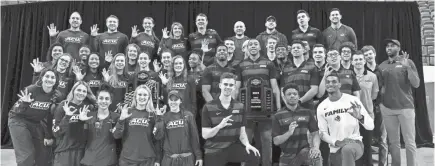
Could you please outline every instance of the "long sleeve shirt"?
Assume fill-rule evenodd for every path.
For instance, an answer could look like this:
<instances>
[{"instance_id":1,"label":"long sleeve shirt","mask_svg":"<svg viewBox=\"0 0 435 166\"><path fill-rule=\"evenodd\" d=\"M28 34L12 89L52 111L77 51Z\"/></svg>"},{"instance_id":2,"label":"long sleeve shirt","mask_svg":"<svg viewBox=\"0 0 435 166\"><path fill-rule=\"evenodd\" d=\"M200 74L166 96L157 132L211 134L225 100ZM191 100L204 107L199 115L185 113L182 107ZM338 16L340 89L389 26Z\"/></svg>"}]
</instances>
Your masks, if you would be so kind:
<instances>
[{"instance_id":1,"label":"long sleeve shirt","mask_svg":"<svg viewBox=\"0 0 435 166\"><path fill-rule=\"evenodd\" d=\"M155 59L157 54L158 48L160 41L160 40L152 35L149 35L143 32L142 32L138 34L138 36L130 38L130 43L134 43L138 45L139 46L141 50L139 51L144 52L146 52L150 54L150 58L153 59Z\"/></svg>"},{"instance_id":2,"label":"long sleeve shirt","mask_svg":"<svg viewBox=\"0 0 435 166\"><path fill-rule=\"evenodd\" d=\"M90 88L94 95L97 95L97 92L103 82L103 78L104 79L101 73L93 73L89 72L83 77L82 81L83 81L89 84Z\"/></svg>"},{"instance_id":3,"label":"long sleeve shirt","mask_svg":"<svg viewBox=\"0 0 435 166\"><path fill-rule=\"evenodd\" d=\"M197 111L196 104L196 87L195 80L191 77L187 77L187 80L186 80L182 75L174 77L173 81L166 90L163 96L165 97L165 101L167 102L168 101L167 94L172 90L177 90L181 95L182 93L182 106L185 110L190 112L194 115L196 116Z\"/></svg>"},{"instance_id":4,"label":"long sleeve shirt","mask_svg":"<svg viewBox=\"0 0 435 166\"><path fill-rule=\"evenodd\" d=\"M104 62L105 57L105 53L109 52L107 51L113 51L110 53L114 56L118 53L124 53L125 49L127 46L129 41L127 36L124 34L120 32L115 32L111 33L105 32L95 37L93 36L92 36L90 41L91 45L93 51L98 52L100 57L100 62Z\"/></svg>"},{"instance_id":5,"label":"long sleeve shirt","mask_svg":"<svg viewBox=\"0 0 435 166\"><path fill-rule=\"evenodd\" d=\"M123 143L123 148L120 157L130 161L140 162L148 160L150 158L155 158L157 162L161 160L161 145L159 141L155 140L153 134L153 130L155 126L156 120L156 114L148 112L144 110L138 110L135 108L129 108L129 111L132 115L128 118L117 122L115 131L113 133L114 137L118 139L122 137Z\"/></svg>"},{"instance_id":6,"label":"long sleeve shirt","mask_svg":"<svg viewBox=\"0 0 435 166\"><path fill-rule=\"evenodd\" d=\"M195 159L198 160L202 159L202 155L199 142L199 137L194 115L187 111L181 110L178 112L168 112L163 115L162 120L157 122L156 127L155 138L159 140L163 140L163 151L165 155L179 154L186 153L192 153L195 155Z\"/></svg>"},{"instance_id":7,"label":"long sleeve shirt","mask_svg":"<svg viewBox=\"0 0 435 166\"><path fill-rule=\"evenodd\" d=\"M215 30L211 29L207 29L204 35L198 32L191 33L188 38L189 44L192 50L195 49L201 49L203 40L207 40L209 44L208 43L208 48L211 49L210 51L205 53L203 57L203 62L205 66L209 66L209 65L213 64L215 57L216 49L218 45L222 43L222 40L219 35Z\"/></svg>"},{"instance_id":8,"label":"long sleeve shirt","mask_svg":"<svg viewBox=\"0 0 435 166\"><path fill-rule=\"evenodd\" d=\"M159 52L164 48L166 48L174 52L174 55L181 55L186 62L188 61L188 50L190 50L190 46L188 41L187 38L174 39L172 38L162 38L162 39L159 45Z\"/></svg>"},{"instance_id":9,"label":"long sleeve shirt","mask_svg":"<svg viewBox=\"0 0 435 166\"><path fill-rule=\"evenodd\" d=\"M318 106L317 111L318 127L324 141L330 144L330 152L333 153L337 152L340 148L334 145L337 140L342 140L346 138L362 141L362 137L360 134L359 127L360 127L359 123L361 123L364 128L368 130L373 130L374 126L374 122L367 112L360 100L356 97L348 94L343 93L340 99L334 102L329 99L330 98L326 99ZM353 117L350 112L356 111L352 107L351 102L357 102L361 107L360 111L363 116L363 120L361 121Z\"/></svg>"},{"instance_id":10,"label":"long sleeve shirt","mask_svg":"<svg viewBox=\"0 0 435 166\"><path fill-rule=\"evenodd\" d=\"M73 58L75 58L78 62L80 59L79 54L79 50L83 45L87 45L89 42L90 38L88 34L80 30L78 31L73 31L69 29L62 31L56 36L50 37L50 44L57 42L61 43L64 49L64 52L67 53L71 54Z\"/></svg>"}]
</instances>

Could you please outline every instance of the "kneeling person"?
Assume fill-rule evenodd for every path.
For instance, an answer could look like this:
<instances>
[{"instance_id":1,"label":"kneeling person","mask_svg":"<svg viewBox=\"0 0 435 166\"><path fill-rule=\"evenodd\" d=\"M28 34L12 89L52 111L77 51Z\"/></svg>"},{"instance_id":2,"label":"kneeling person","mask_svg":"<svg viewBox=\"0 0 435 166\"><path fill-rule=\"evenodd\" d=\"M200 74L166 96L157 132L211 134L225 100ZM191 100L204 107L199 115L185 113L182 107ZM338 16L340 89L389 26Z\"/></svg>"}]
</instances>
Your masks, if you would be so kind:
<instances>
[{"instance_id":1,"label":"kneeling person","mask_svg":"<svg viewBox=\"0 0 435 166\"><path fill-rule=\"evenodd\" d=\"M287 106L282 108L272 117L272 131L273 141L275 145L280 146L282 152L280 156L279 166L299 166L303 164L307 165L318 166L322 166L322 160L319 148L320 140L317 123L311 110L301 107L298 103L299 99L298 86L295 84L291 83L283 87L283 98ZM311 147L307 137L308 130L313 137L313 144Z\"/></svg>"}]
</instances>

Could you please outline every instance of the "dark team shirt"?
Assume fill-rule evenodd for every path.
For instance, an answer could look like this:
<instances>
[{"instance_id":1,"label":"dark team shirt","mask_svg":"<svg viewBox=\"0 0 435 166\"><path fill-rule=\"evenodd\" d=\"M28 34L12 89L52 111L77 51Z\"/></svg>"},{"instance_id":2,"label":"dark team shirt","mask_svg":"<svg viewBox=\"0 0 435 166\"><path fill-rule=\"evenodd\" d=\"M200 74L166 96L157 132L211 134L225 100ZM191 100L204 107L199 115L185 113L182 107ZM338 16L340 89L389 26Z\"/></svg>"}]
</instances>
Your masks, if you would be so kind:
<instances>
[{"instance_id":1,"label":"dark team shirt","mask_svg":"<svg viewBox=\"0 0 435 166\"><path fill-rule=\"evenodd\" d=\"M283 63L278 63L278 61L276 58L273 62L276 68L278 73L277 82L279 85L279 87L283 87L282 86L280 83L281 77L283 73L284 67L288 65L293 65L292 62L293 61L288 60Z\"/></svg>"},{"instance_id":2,"label":"dark team shirt","mask_svg":"<svg viewBox=\"0 0 435 166\"><path fill-rule=\"evenodd\" d=\"M116 112L109 111L109 115L104 119L100 120L97 115L97 109L88 113L88 116L92 116L93 118L85 122L88 127L87 133L88 137L84 156L82 160L81 159L81 164L88 165L97 166L102 166L113 165L118 163L118 158L116 154L116 146L112 131L119 119L119 114L115 113Z\"/></svg>"},{"instance_id":3,"label":"dark team shirt","mask_svg":"<svg viewBox=\"0 0 435 166\"><path fill-rule=\"evenodd\" d=\"M233 53L233 55L232 59L228 61L229 66L233 67L234 69L238 64L242 63L240 62L244 60L242 59L236 59L235 55Z\"/></svg>"},{"instance_id":4,"label":"dark team shirt","mask_svg":"<svg viewBox=\"0 0 435 166\"><path fill-rule=\"evenodd\" d=\"M52 121L53 117L51 113L51 109L53 105L55 100L55 91L48 93L44 92L43 87L36 85L31 85L26 87L29 93L31 93L30 98L35 101L29 102L17 101L14 105L9 112L9 118L18 118L35 124L40 124L40 122L46 118L49 123L47 123L47 133L44 138L52 138L52 130L50 130L52 127Z\"/></svg>"},{"instance_id":5,"label":"dark team shirt","mask_svg":"<svg viewBox=\"0 0 435 166\"><path fill-rule=\"evenodd\" d=\"M247 40L251 39L250 38L246 36L244 36L244 37L240 39L236 38L236 36L235 36L228 38L233 41L234 41L235 48L233 57L234 61L238 61L240 62L244 59L244 55L245 56L243 51L242 50L243 43Z\"/></svg>"},{"instance_id":6,"label":"dark team shirt","mask_svg":"<svg viewBox=\"0 0 435 166\"><path fill-rule=\"evenodd\" d=\"M148 86L148 88L150 88L152 95L154 106L156 106L158 99L163 93L163 88L161 80L157 72L151 70L149 71L138 71L140 72L134 74L129 78L128 85L128 91L125 96L124 101L125 104L129 104L131 103L134 96L134 90L139 86L144 84Z\"/></svg>"},{"instance_id":7,"label":"dark team shirt","mask_svg":"<svg viewBox=\"0 0 435 166\"><path fill-rule=\"evenodd\" d=\"M330 26L322 32L324 42L323 42L326 49L334 49L339 50L340 46L345 42L350 42L354 44L356 49L357 47L357 39L354 30L350 27L343 24L336 30L334 29Z\"/></svg>"},{"instance_id":8,"label":"dark team shirt","mask_svg":"<svg viewBox=\"0 0 435 166\"><path fill-rule=\"evenodd\" d=\"M101 63L102 62L104 62L105 57L105 53L109 52L107 51L113 51L110 53L114 56L118 53L124 53L126 46L127 48L128 42L128 37L124 34L120 32L116 32L112 33L105 32L95 37L92 36L91 39L93 50L99 53Z\"/></svg>"},{"instance_id":9,"label":"dark team shirt","mask_svg":"<svg viewBox=\"0 0 435 166\"><path fill-rule=\"evenodd\" d=\"M201 122L203 128L212 128L218 125L222 120L224 118L232 114L231 120L232 118L231 126L227 126L219 130L215 136L211 138L207 139L204 145L205 153L212 153L220 151L239 141L240 133L240 129L246 125L246 117L243 104L239 102L232 99L229 107L226 110L222 105L220 99L215 99L211 101L206 103L202 109Z\"/></svg>"},{"instance_id":10,"label":"dark team shirt","mask_svg":"<svg viewBox=\"0 0 435 166\"><path fill-rule=\"evenodd\" d=\"M289 127L292 122L296 121L298 125L295 129L292 135L283 143L279 145L279 146L284 154L290 154L291 158L295 157L302 149L310 147L309 146L307 135L308 130L311 133L319 130L318 125L311 110L300 107L297 107L296 110L292 111L286 107L282 107L272 118L272 138L277 136L282 135L288 131Z\"/></svg>"},{"instance_id":11,"label":"dark team shirt","mask_svg":"<svg viewBox=\"0 0 435 166\"><path fill-rule=\"evenodd\" d=\"M260 33L256 38L259 42L261 47L261 51L260 52L262 57L267 58L267 50L266 46L267 42L267 38L270 36L274 36L278 38L278 44L282 44L287 46L288 45L288 41L286 36L285 35L281 33L276 30L269 34L265 31Z\"/></svg>"},{"instance_id":12,"label":"dark team shirt","mask_svg":"<svg viewBox=\"0 0 435 166\"><path fill-rule=\"evenodd\" d=\"M293 64L289 64L285 65L283 69L282 74L280 81L280 85L283 87L288 84L291 83L296 84L298 87L299 96L303 96L310 90L312 85L318 86L320 82L317 70L316 70L314 65L310 65L307 61L305 61L298 67L296 67L293 62Z\"/></svg>"},{"instance_id":13,"label":"dark team shirt","mask_svg":"<svg viewBox=\"0 0 435 166\"><path fill-rule=\"evenodd\" d=\"M113 85L112 85L109 83L113 89L113 98L112 103L109 108L111 110L116 110L117 106L117 104L122 103L124 100L126 92L127 92L128 78L126 75L118 75L118 83Z\"/></svg>"},{"instance_id":14,"label":"dark team shirt","mask_svg":"<svg viewBox=\"0 0 435 166\"><path fill-rule=\"evenodd\" d=\"M156 122L156 115L145 110L138 110L135 108L129 108L129 113L133 114L129 118L121 120L116 124L116 128L113 134L116 139L122 138L123 142L123 148L120 157L128 161L141 162L148 160L150 158L156 158L159 162L161 158L160 151L160 143L154 139L153 132L154 127Z\"/></svg>"},{"instance_id":15,"label":"dark team shirt","mask_svg":"<svg viewBox=\"0 0 435 166\"><path fill-rule=\"evenodd\" d=\"M203 62L205 66L209 66L209 65L213 64L217 46L222 43L222 41L219 35L215 30L211 29L207 29L204 35L198 32L194 32L190 34L188 39L189 43L190 46L192 50L195 49L201 49L202 45L203 44L201 44L204 39L208 40L209 44L208 43L208 48L211 49L209 52L205 53L205 55L203 57Z\"/></svg>"},{"instance_id":16,"label":"dark team shirt","mask_svg":"<svg viewBox=\"0 0 435 166\"><path fill-rule=\"evenodd\" d=\"M72 73L69 77L67 73L62 73L58 72L59 76L59 84L57 88L57 90L59 90L61 92L62 96L60 99L61 100L67 99L66 98L68 94L71 90L74 83L75 77Z\"/></svg>"},{"instance_id":17,"label":"dark team shirt","mask_svg":"<svg viewBox=\"0 0 435 166\"><path fill-rule=\"evenodd\" d=\"M242 87L246 87L249 83L248 82L249 79L255 77L260 77L265 82L265 86L267 87L271 87L270 80L271 79L275 79L277 78L279 73L278 73L276 68L273 63L273 62L265 58L260 57L255 61L254 61L250 58L246 59L239 64L236 69L236 74L237 72L238 76L242 82Z\"/></svg>"},{"instance_id":18,"label":"dark team shirt","mask_svg":"<svg viewBox=\"0 0 435 166\"><path fill-rule=\"evenodd\" d=\"M319 78L318 76L320 83L322 79L323 79L325 71L325 69L326 61L320 68L318 67L314 64L316 70L317 70L318 74ZM323 100L327 98L328 94L327 93L323 93L325 94L320 98L317 98L317 94L314 98L314 100L318 100L318 102L316 103L320 104Z\"/></svg>"},{"instance_id":19,"label":"dark team shirt","mask_svg":"<svg viewBox=\"0 0 435 166\"><path fill-rule=\"evenodd\" d=\"M219 89L220 78L223 73L227 72L231 73L236 74L236 69L235 69L231 67L227 64L227 65L223 67L221 66L216 62L215 63L207 67L206 68L203 73L203 76L201 80L201 85L211 85L210 93L213 98L213 99L217 99L220 94L220 87ZM239 81L240 80L240 76L236 79Z\"/></svg>"},{"instance_id":20,"label":"dark team shirt","mask_svg":"<svg viewBox=\"0 0 435 166\"><path fill-rule=\"evenodd\" d=\"M189 42L188 42L187 38L174 39L172 38L162 38L162 39L159 45L159 54L161 50L165 48L166 48L172 51L176 55L181 55L185 61L186 63L188 60L188 50L190 50Z\"/></svg>"},{"instance_id":21,"label":"dark team shirt","mask_svg":"<svg viewBox=\"0 0 435 166\"><path fill-rule=\"evenodd\" d=\"M126 68L128 76L129 77L131 77L135 74L136 70L135 72L137 65L137 63L136 63L133 65L132 65L127 62L126 65L127 63Z\"/></svg>"},{"instance_id":22,"label":"dark team shirt","mask_svg":"<svg viewBox=\"0 0 435 166\"><path fill-rule=\"evenodd\" d=\"M195 120L195 116L188 111L180 110L180 112L166 112L163 116L162 120L157 122L156 127L155 138L159 140L163 140L163 153L166 155L178 154L187 153L193 153L196 160L202 159L202 153L200 148L198 131Z\"/></svg>"},{"instance_id":23,"label":"dark team shirt","mask_svg":"<svg viewBox=\"0 0 435 166\"><path fill-rule=\"evenodd\" d=\"M318 29L314 27L309 26L306 32L303 32L299 27L296 29L292 31L292 33L291 38L292 42L296 40L307 41L309 44L310 48L313 48L313 45L316 44L322 44L323 42L322 36L322 32Z\"/></svg>"},{"instance_id":24,"label":"dark team shirt","mask_svg":"<svg viewBox=\"0 0 435 166\"><path fill-rule=\"evenodd\" d=\"M333 72L334 72L339 76L341 85L340 91L343 93L346 93L350 95L353 95L353 92L361 90L355 74L353 70L346 69L342 67L339 67L341 68L337 71L334 70Z\"/></svg>"},{"instance_id":25,"label":"dark team shirt","mask_svg":"<svg viewBox=\"0 0 435 166\"><path fill-rule=\"evenodd\" d=\"M146 52L150 54L150 58L153 59L155 59L157 54L158 48L160 41L159 39L151 35L151 36L143 32L139 33L138 36L130 38L130 43L134 43L138 45L139 46L141 50L139 51L143 52Z\"/></svg>"},{"instance_id":26,"label":"dark team shirt","mask_svg":"<svg viewBox=\"0 0 435 166\"><path fill-rule=\"evenodd\" d=\"M84 149L86 144L87 137L84 125L85 123L79 120L79 113L80 115L79 109L84 107L83 106L88 103L83 102L78 105L70 101L68 105L72 111L77 110L72 116L65 115L65 111L63 109L64 104L65 106L65 101L62 101L56 108L54 115L53 133L56 139L56 147L55 151L56 153L65 151L70 150Z\"/></svg>"},{"instance_id":27,"label":"dark team shirt","mask_svg":"<svg viewBox=\"0 0 435 166\"><path fill-rule=\"evenodd\" d=\"M104 79L101 73L95 73L89 72L83 77L82 81L83 81L89 84L90 88L94 95L97 95L97 92L100 87L103 80Z\"/></svg>"},{"instance_id":28,"label":"dark team shirt","mask_svg":"<svg viewBox=\"0 0 435 166\"><path fill-rule=\"evenodd\" d=\"M171 87L164 89L166 90L164 95L166 103L168 101L167 94L172 90L177 90L181 95L182 93L182 102L181 106L187 111L191 112L192 114L196 116L197 111L196 104L196 86L195 81L192 77L187 77L187 80L182 77L182 75L174 77L173 82L174 83L168 84L166 85Z\"/></svg>"},{"instance_id":29,"label":"dark team shirt","mask_svg":"<svg viewBox=\"0 0 435 166\"><path fill-rule=\"evenodd\" d=\"M79 50L83 45L87 45L89 42L90 38L88 34L80 30L81 31L73 31L69 29L62 31L57 36L50 37L50 44L53 44L57 42L62 44L65 53L68 53L72 55L72 57L79 61L80 59L79 54Z\"/></svg>"},{"instance_id":30,"label":"dark team shirt","mask_svg":"<svg viewBox=\"0 0 435 166\"><path fill-rule=\"evenodd\" d=\"M199 92L203 91L202 90L202 86L201 81L202 83L201 79L203 75L204 71L205 70L201 70L199 71L189 71L188 74L189 77L192 77L193 80L195 80L196 87L196 91Z\"/></svg>"}]
</instances>

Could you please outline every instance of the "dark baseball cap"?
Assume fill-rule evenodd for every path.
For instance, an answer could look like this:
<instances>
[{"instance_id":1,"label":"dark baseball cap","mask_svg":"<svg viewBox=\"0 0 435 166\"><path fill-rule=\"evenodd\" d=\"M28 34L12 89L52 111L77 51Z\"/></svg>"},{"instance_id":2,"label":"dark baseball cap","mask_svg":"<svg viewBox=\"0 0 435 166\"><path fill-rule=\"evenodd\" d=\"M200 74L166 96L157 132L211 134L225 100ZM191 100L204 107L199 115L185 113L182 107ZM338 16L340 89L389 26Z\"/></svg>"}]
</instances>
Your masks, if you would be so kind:
<instances>
[{"instance_id":1,"label":"dark baseball cap","mask_svg":"<svg viewBox=\"0 0 435 166\"><path fill-rule=\"evenodd\" d=\"M277 20L274 16L270 15L272 16L268 16L266 19L266 21L268 21L272 19L272 21L273 19L275 23Z\"/></svg>"},{"instance_id":2,"label":"dark baseball cap","mask_svg":"<svg viewBox=\"0 0 435 166\"><path fill-rule=\"evenodd\" d=\"M169 92L168 97L169 98L173 95L174 95L180 99L181 99L181 97L180 93L176 90L173 90Z\"/></svg>"},{"instance_id":3,"label":"dark baseball cap","mask_svg":"<svg viewBox=\"0 0 435 166\"><path fill-rule=\"evenodd\" d=\"M385 44L392 43L400 47L401 47L401 45L399 41L395 39L385 39Z\"/></svg>"}]
</instances>

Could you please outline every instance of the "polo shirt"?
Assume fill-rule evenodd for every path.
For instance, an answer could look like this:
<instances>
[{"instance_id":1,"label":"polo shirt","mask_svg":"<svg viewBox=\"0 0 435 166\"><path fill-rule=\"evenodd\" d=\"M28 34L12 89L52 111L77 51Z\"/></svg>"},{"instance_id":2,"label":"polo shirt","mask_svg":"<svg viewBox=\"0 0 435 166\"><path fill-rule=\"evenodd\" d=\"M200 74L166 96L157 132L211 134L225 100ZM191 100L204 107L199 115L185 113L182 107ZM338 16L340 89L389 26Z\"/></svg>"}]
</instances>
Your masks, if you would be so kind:
<instances>
[{"instance_id":1,"label":"polo shirt","mask_svg":"<svg viewBox=\"0 0 435 166\"><path fill-rule=\"evenodd\" d=\"M233 41L234 41L235 48L233 58L236 61L242 61L244 58L244 52L242 50L243 43L247 40L249 40L249 37L245 36L244 37L240 39L236 38L236 36L235 36L228 38Z\"/></svg>"},{"instance_id":2,"label":"polo shirt","mask_svg":"<svg viewBox=\"0 0 435 166\"><path fill-rule=\"evenodd\" d=\"M276 68L272 61L269 60L261 57L254 61L250 58L248 58L241 62L236 68L236 72L238 76L242 82L242 86L240 87L246 87L249 79L255 77L259 77L265 81L265 86L267 87L271 87L270 83L270 79L275 79L278 77L278 73Z\"/></svg>"},{"instance_id":3,"label":"polo shirt","mask_svg":"<svg viewBox=\"0 0 435 166\"><path fill-rule=\"evenodd\" d=\"M303 96L312 88L309 86L313 85L318 86L320 83L318 73L315 66L311 64L306 61L304 61L298 68L294 63L290 64L284 66L282 75L280 81L280 85L283 87L289 83L293 83L297 85L298 87L299 96Z\"/></svg>"},{"instance_id":4,"label":"polo shirt","mask_svg":"<svg viewBox=\"0 0 435 166\"><path fill-rule=\"evenodd\" d=\"M373 103L373 94L379 92L379 88L377 78L375 74L367 70L364 70L364 73L361 75L356 75L357 80L361 89L360 92L360 100L370 116L374 119L374 113L373 108L374 110Z\"/></svg>"},{"instance_id":5,"label":"polo shirt","mask_svg":"<svg viewBox=\"0 0 435 166\"><path fill-rule=\"evenodd\" d=\"M292 61L288 60L285 62L281 64L277 62L279 61L276 58L274 62L273 60L273 62L277 69L278 75L279 76L275 79L277 79L277 84L278 82L280 88L281 87L283 86L280 84L283 72L285 66L290 65L292 65Z\"/></svg>"},{"instance_id":6,"label":"polo shirt","mask_svg":"<svg viewBox=\"0 0 435 166\"><path fill-rule=\"evenodd\" d=\"M236 68L235 70L232 66L231 68L227 62L227 65L223 67L221 66L216 62L215 63L207 67L206 68L203 73L202 79L199 81L201 81L201 85L211 85L211 89L210 92L213 98L214 99L218 98L218 97L220 94L220 90L219 86L220 80L221 75L226 72L232 73L236 75ZM239 81L240 80L239 78L241 77L239 77L235 80Z\"/></svg>"},{"instance_id":7,"label":"polo shirt","mask_svg":"<svg viewBox=\"0 0 435 166\"><path fill-rule=\"evenodd\" d=\"M379 88L377 89L381 90L382 88L382 74L380 70L379 69L379 65L376 65L375 69L372 71L367 65L366 63L365 68L365 69L372 72L377 76L378 84ZM376 105L379 105L381 102L381 93L378 93L377 99L372 102Z\"/></svg>"},{"instance_id":8,"label":"polo shirt","mask_svg":"<svg viewBox=\"0 0 435 166\"><path fill-rule=\"evenodd\" d=\"M213 153L218 152L228 147L239 140L241 127L244 127L246 124L246 119L244 105L241 103L232 99L228 108L229 109L225 109L222 105L220 99L215 99L206 103L202 109L201 120L201 124L203 128L212 128L220 124L223 119L224 118L232 114L231 120L232 119L231 123L232 125L224 127L225 128L220 129L214 137L205 140L204 148L206 153Z\"/></svg>"},{"instance_id":9,"label":"polo shirt","mask_svg":"<svg viewBox=\"0 0 435 166\"><path fill-rule=\"evenodd\" d=\"M330 26L322 32L323 36L325 48L330 49L336 49L338 50L342 44L342 43L347 42L352 42L355 46L357 49L357 40L356 35L353 29L350 27L346 25L342 24L337 30L332 28L331 26Z\"/></svg>"},{"instance_id":10,"label":"polo shirt","mask_svg":"<svg viewBox=\"0 0 435 166\"><path fill-rule=\"evenodd\" d=\"M411 66L403 66L400 62L387 60L379 65L379 70L381 71L383 80L382 84L384 89L385 87L385 92L382 93L382 104L386 107L392 109L414 109L414 105L413 88L409 79L408 76L412 76L413 80L414 81L421 82L417 72L415 65L413 61L408 59L409 65Z\"/></svg>"},{"instance_id":11,"label":"polo shirt","mask_svg":"<svg viewBox=\"0 0 435 166\"><path fill-rule=\"evenodd\" d=\"M306 109L299 106L293 111L286 107L281 108L279 111L272 116L272 136L273 138L277 136L282 135L288 131L291 123L295 121L298 123L298 127L296 127L292 135L283 143L279 145L279 146L284 154L292 154L289 156L294 157L303 149L309 147L307 135L308 130L311 133L319 130L317 122L311 110Z\"/></svg>"},{"instance_id":12,"label":"polo shirt","mask_svg":"<svg viewBox=\"0 0 435 166\"><path fill-rule=\"evenodd\" d=\"M343 93L347 93L348 94L353 95L353 92L361 90L358 82L356 79L356 78L355 74L353 70L346 69L341 66L340 65L340 69L337 71L332 71L334 72L339 76L341 85L340 91Z\"/></svg>"},{"instance_id":13,"label":"polo shirt","mask_svg":"<svg viewBox=\"0 0 435 166\"><path fill-rule=\"evenodd\" d=\"M318 29L314 27L309 26L306 32L303 32L299 27L296 29L292 31L291 40L293 41L298 40L307 41L311 49L314 44L319 44L323 43L322 36L322 32Z\"/></svg>"},{"instance_id":14,"label":"polo shirt","mask_svg":"<svg viewBox=\"0 0 435 166\"><path fill-rule=\"evenodd\" d=\"M267 33L267 31L264 31L259 34L256 38L259 42L261 47L260 53L262 58L263 57L267 57L266 54L267 49L266 46L267 42L267 38L270 36L274 36L279 39L277 44L288 45L288 41L286 35L282 34L284 33L279 32L276 30L274 30L271 34Z\"/></svg>"}]
</instances>

